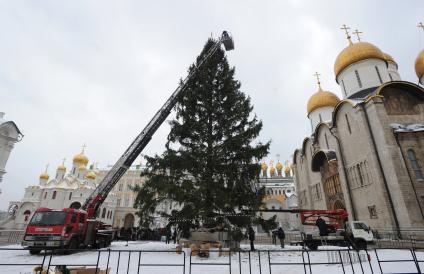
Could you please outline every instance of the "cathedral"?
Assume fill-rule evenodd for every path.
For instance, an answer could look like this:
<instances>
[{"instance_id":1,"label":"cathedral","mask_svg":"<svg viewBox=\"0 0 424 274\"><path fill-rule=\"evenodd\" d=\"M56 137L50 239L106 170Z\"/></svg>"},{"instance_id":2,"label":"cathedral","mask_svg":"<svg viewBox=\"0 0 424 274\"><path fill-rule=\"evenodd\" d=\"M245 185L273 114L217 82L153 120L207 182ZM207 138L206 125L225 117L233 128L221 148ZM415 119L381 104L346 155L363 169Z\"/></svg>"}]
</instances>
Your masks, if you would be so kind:
<instances>
[{"instance_id":1,"label":"cathedral","mask_svg":"<svg viewBox=\"0 0 424 274\"><path fill-rule=\"evenodd\" d=\"M334 64L334 75L343 98L339 99L335 94L322 88L317 73L318 91L311 96L307 104L307 115L311 129L311 135L305 138L300 148L295 150L293 160L299 208L312 209L347 209L350 220L363 220L373 229L391 229L401 236L405 230L424 228L424 176L422 168L424 164L424 89L419 84L424 85L424 49L418 54L415 64L418 84L402 81L395 59L375 45L361 40L359 36L360 32L356 31L357 41L352 41L348 28L343 26L347 36L348 45L338 55Z\"/></svg>"},{"instance_id":2,"label":"cathedral","mask_svg":"<svg viewBox=\"0 0 424 274\"><path fill-rule=\"evenodd\" d=\"M297 198L293 176L293 165L286 161L284 165L278 160L274 168L274 161L270 160L269 167L266 162L262 162L261 167L261 172L259 180L259 187L264 187L265 191L265 195L263 201L265 209L292 209L297 208ZM263 212L261 216L265 219L271 218L273 215L277 215L276 222L277 220L279 226L289 230L298 229L298 222L295 214L268 212ZM257 227L258 232L263 232L260 226Z\"/></svg>"},{"instance_id":3,"label":"cathedral","mask_svg":"<svg viewBox=\"0 0 424 274\"><path fill-rule=\"evenodd\" d=\"M40 174L38 184L26 187L23 198L19 201L9 201L9 217L0 222L0 229L24 229L31 218L35 210L40 207L45 207L59 210L65 208L80 208L89 196L94 190L109 171L109 168L101 169L97 168L97 164L93 163L89 166L89 160L83 151L73 157L72 166L68 173L64 162L57 167L55 175L52 179L46 170ZM133 207L137 194L133 191L133 187L144 183L146 177L141 177L142 167L140 163L139 165L131 166L114 187L103 204L99 209L98 215L98 219L116 229L134 227L138 226L139 219L136 214L137 210ZM161 223L155 224L160 227Z\"/></svg>"}]
</instances>

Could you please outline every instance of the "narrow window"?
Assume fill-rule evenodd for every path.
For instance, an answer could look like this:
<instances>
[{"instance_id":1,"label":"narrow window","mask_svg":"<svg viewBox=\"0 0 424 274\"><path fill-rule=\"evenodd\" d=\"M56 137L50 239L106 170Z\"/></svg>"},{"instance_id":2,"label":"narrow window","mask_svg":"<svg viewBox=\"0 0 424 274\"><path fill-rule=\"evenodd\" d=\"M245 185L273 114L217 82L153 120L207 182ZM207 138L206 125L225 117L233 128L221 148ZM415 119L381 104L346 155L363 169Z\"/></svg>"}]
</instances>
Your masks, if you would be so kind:
<instances>
[{"instance_id":1,"label":"narrow window","mask_svg":"<svg viewBox=\"0 0 424 274\"><path fill-rule=\"evenodd\" d=\"M324 135L327 148L328 149L329 149L329 145L328 140L326 133L324 134L326 135Z\"/></svg>"},{"instance_id":2,"label":"narrow window","mask_svg":"<svg viewBox=\"0 0 424 274\"><path fill-rule=\"evenodd\" d=\"M347 114L345 114L346 123L347 123L348 130L351 135L351 132L352 134L350 125Z\"/></svg>"},{"instance_id":3,"label":"narrow window","mask_svg":"<svg viewBox=\"0 0 424 274\"><path fill-rule=\"evenodd\" d=\"M310 119L311 126L311 130L313 133L313 124L312 119Z\"/></svg>"},{"instance_id":4,"label":"narrow window","mask_svg":"<svg viewBox=\"0 0 424 274\"><path fill-rule=\"evenodd\" d=\"M45 200L47 196L47 192L45 192L44 194L44 198Z\"/></svg>"},{"instance_id":5,"label":"narrow window","mask_svg":"<svg viewBox=\"0 0 424 274\"><path fill-rule=\"evenodd\" d=\"M320 122L322 122L322 118L321 114L319 114L319 118Z\"/></svg>"},{"instance_id":6,"label":"narrow window","mask_svg":"<svg viewBox=\"0 0 424 274\"><path fill-rule=\"evenodd\" d=\"M375 69L377 73L380 83L383 83L381 75L377 66L375 66Z\"/></svg>"},{"instance_id":7,"label":"narrow window","mask_svg":"<svg viewBox=\"0 0 424 274\"><path fill-rule=\"evenodd\" d=\"M358 163L356 167L357 168L358 176L360 184L360 186L363 186L364 184L363 178L360 166Z\"/></svg>"},{"instance_id":8,"label":"narrow window","mask_svg":"<svg viewBox=\"0 0 424 274\"><path fill-rule=\"evenodd\" d=\"M72 196L72 192L70 192L69 195L69 200L71 200Z\"/></svg>"},{"instance_id":9,"label":"narrow window","mask_svg":"<svg viewBox=\"0 0 424 274\"><path fill-rule=\"evenodd\" d=\"M393 80L393 78L391 74L389 72L389 77L392 82Z\"/></svg>"},{"instance_id":10,"label":"narrow window","mask_svg":"<svg viewBox=\"0 0 424 274\"><path fill-rule=\"evenodd\" d=\"M55 191L53 191L52 198L53 199L57 198L56 197L57 192Z\"/></svg>"},{"instance_id":11,"label":"narrow window","mask_svg":"<svg viewBox=\"0 0 424 274\"><path fill-rule=\"evenodd\" d=\"M106 208L103 208L102 213L102 214L101 218L105 218L106 212Z\"/></svg>"},{"instance_id":12,"label":"narrow window","mask_svg":"<svg viewBox=\"0 0 424 274\"><path fill-rule=\"evenodd\" d=\"M346 89L343 79L342 82L342 87L344 88L342 88L345 95L346 97L347 95Z\"/></svg>"},{"instance_id":13,"label":"narrow window","mask_svg":"<svg viewBox=\"0 0 424 274\"><path fill-rule=\"evenodd\" d=\"M362 84L359 74L357 70L355 70L355 73L359 87L360 88L362 88Z\"/></svg>"},{"instance_id":14,"label":"narrow window","mask_svg":"<svg viewBox=\"0 0 424 274\"><path fill-rule=\"evenodd\" d=\"M411 163L412 169L414 171L416 179L422 181L420 180L424 180L424 178L420 167L417 160L414 150L410 149L409 148L408 153L407 151L408 157Z\"/></svg>"}]
</instances>

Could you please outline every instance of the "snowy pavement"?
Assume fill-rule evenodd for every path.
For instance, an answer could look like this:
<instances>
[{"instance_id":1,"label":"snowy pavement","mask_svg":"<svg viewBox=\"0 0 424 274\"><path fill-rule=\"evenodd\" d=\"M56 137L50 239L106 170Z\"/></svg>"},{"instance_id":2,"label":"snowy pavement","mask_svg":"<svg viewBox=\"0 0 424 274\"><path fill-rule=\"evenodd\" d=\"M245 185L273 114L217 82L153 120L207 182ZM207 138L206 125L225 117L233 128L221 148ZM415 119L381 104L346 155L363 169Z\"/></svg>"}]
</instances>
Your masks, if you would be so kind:
<instances>
[{"instance_id":1,"label":"snowy pavement","mask_svg":"<svg viewBox=\"0 0 424 274\"><path fill-rule=\"evenodd\" d=\"M380 271L376 256L382 261L387 260L411 260L413 255L407 250L386 250L370 251L371 263L367 261L361 263L348 264L328 265L329 257L335 258L341 256L346 259L347 250L334 247L330 248L341 250L340 256L337 251L330 252L325 249L318 252L303 252L297 247L288 246L283 250L277 246L269 245L260 245L256 247L259 252L251 252L249 261L249 252L236 253L232 255L231 259L227 256L204 259L176 253L174 244L167 244L159 242L130 242L127 247L125 242L113 242L109 252L106 248L102 250L99 257L99 251L84 251L67 255L54 255L51 259L51 265L96 265L98 260L100 268L105 269L107 265L112 269L111 273L138 273L146 273L163 274L190 273L190 259L193 264L191 268L191 273L209 274L214 273L230 273L230 263L231 265L231 273L250 273L254 274L265 273L305 273L304 265L295 265L295 263L302 264L303 260L323 264L306 266L306 273L324 273L328 274L339 273L384 273L418 273L417 268L414 262L406 262L382 263L382 271ZM41 264L45 256L44 265L48 265L50 256L38 255L31 255L25 250L4 250L0 249L0 273L32 273L34 265ZM424 252L416 252L417 260L424 260ZM17 244L1 248L21 248ZM6 266L1 264L29 264L18 266ZM242 245L242 249L247 250L248 246ZM167 265L169 266L152 266L155 264ZM282 266L281 263L289 263Z\"/></svg>"}]
</instances>

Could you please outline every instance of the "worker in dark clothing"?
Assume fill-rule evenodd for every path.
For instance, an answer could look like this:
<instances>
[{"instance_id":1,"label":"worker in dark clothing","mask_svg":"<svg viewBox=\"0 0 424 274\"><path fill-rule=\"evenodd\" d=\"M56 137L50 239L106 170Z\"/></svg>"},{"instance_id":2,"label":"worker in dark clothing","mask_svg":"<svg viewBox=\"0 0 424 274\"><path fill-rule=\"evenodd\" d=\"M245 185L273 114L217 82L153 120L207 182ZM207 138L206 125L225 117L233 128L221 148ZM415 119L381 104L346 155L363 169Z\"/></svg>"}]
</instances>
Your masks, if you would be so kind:
<instances>
[{"instance_id":1,"label":"worker in dark clothing","mask_svg":"<svg viewBox=\"0 0 424 274\"><path fill-rule=\"evenodd\" d=\"M251 251L254 251L255 250L254 246L255 236L255 232L251 226L250 225L248 232L248 237L250 241Z\"/></svg>"},{"instance_id":2,"label":"worker in dark clothing","mask_svg":"<svg viewBox=\"0 0 424 274\"><path fill-rule=\"evenodd\" d=\"M282 227L279 227L278 232L277 230L277 235L280 241L281 248L284 248L284 244L285 236L284 229L283 231Z\"/></svg>"},{"instance_id":3,"label":"worker in dark clothing","mask_svg":"<svg viewBox=\"0 0 424 274\"><path fill-rule=\"evenodd\" d=\"M318 227L320 236L328 236L328 227L325 221L326 220L324 220L319 216L316 221L316 226Z\"/></svg>"},{"instance_id":4,"label":"worker in dark clothing","mask_svg":"<svg viewBox=\"0 0 424 274\"><path fill-rule=\"evenodd\" d=\"M272 244L276 245L274 244L276 244L276 239L277 235L276 237L277 231L278 230L274 230L273 232L272 230Z\"/></svg>"}]
</instances>

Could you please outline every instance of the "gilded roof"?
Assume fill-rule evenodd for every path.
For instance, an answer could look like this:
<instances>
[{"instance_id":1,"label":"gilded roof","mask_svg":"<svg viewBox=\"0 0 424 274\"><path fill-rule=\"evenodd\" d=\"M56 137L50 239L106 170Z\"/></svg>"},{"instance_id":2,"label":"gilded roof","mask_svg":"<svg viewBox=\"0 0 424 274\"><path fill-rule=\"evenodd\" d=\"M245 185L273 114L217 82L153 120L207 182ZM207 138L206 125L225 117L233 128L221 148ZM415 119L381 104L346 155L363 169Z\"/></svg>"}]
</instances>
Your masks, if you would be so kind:
<instances>
[{"instance_id":1,"label":"gilded roof","mask_svg":"<svg viewBox=\"0 0 424 274\"><path fill-rule=\"evenodd\" d=\"M366 59L375 58L385 60L384 54L379 48L374 45L370 43L364 42L359 42L355 43L352 43L347 47L342 50L337 57L334 66L334 71L336 78L340 72L348 66L356 62L361 61Z\"/></svg>"},{"instance_id":2,"label":"gilded roof","mask_svg":"<svg viewBox=\"0 0 424 274\"><path fill-rule=\"evenodd\" d=\"M307 106L307 111L308 115L313 111L321 107L335 107L340 101L340 99L333 93L328 91L324 91L320 89L316 93L312 95L308 101Z\"/></svg>"},{"instance_id":3,"label":"gilded roof","mask_svg":"<svg viewBox=\"0 0 424 274\"><path fill-rule=\"evenodd\" d=\"M421 78L424 74L424 48L418 55L415 62L415 70L418 77L419 78Z\"/></svg>"}]
</instances>

